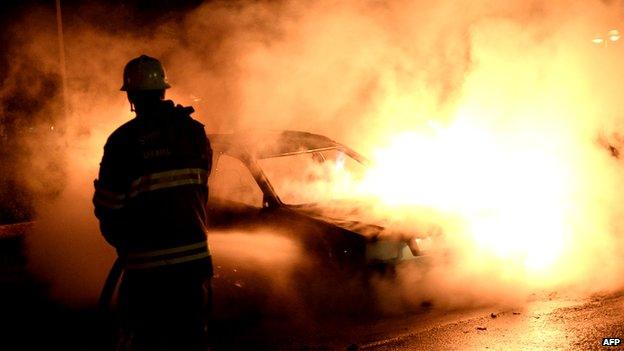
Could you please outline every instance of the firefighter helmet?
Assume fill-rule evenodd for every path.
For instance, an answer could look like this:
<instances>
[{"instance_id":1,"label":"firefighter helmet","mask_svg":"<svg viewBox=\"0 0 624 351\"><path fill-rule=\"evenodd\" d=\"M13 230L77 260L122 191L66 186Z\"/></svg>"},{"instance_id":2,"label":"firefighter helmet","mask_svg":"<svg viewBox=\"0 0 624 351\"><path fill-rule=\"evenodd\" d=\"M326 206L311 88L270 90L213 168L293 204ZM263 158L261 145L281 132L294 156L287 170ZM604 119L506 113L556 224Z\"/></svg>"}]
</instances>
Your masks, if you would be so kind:
<instances>
[{"instance_id":1,"label":"firefighter helmet","mask_svg":"<svg viewBox=\"0 0 624 351\"><path fill-rule=\"evenodd\" d=\"M142 55L129 61L124 68L123 77L123 84L120 90L125 91L154 90L168 89L170 86L167 80L164 68L159 60L146 55Z\"/></svg>"}]
</instances>

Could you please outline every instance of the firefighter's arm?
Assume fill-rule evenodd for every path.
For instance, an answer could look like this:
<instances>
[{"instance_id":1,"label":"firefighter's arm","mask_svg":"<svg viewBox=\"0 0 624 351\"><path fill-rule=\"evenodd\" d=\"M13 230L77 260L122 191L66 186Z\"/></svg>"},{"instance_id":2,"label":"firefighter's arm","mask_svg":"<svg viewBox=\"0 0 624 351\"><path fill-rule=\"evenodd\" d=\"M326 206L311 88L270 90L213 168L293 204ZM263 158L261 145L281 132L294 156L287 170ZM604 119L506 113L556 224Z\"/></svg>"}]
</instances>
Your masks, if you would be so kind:
<instances>
[{"instance_id":1,"label":"firefighter's arm","mask_svg":"<svg viewBox=\"0 0 624 351\"><path fill-rule=\"evenodd\" d=\"M205 138L205 147L206 151L205 158L205 166L209 175L210 175L212 169L213 153L213 152L210 141L206 136Z\"/></svg>"},{"instance_id":2,"label":"firefighter's arm","mask_svg":"<svg viewBox=\"0 0 624 351\"><path fill-rule=\"evenodd\" d=\"M207 137L205 133L203 127L201 137L203 151L202 154L202 166L207 172L206 182L210 174L211 174L213 158L213 152L210 141ZM208 184L206 183L206 191L204 195L205 196L204 203L207 203L208 199L209 190L208 188Z\"/></svg>"},{"instance_id":3,"label":"firefighter's arm","mask_svg":"<svg viewBox=\"0 0 624 351\"><path fill-rule=\"evenodd\" d=\"M125 214L127 182L124 175L126 170L124 163L124 154L121 149L109 141L104 148L104 153L100 167L98 178L94 182L95 190L93 200L95 208L95 215L99 219L101 232L105 239L112 245L117 247L121 244L122 234L126 225Z\"/></svg>"}]
</instances>

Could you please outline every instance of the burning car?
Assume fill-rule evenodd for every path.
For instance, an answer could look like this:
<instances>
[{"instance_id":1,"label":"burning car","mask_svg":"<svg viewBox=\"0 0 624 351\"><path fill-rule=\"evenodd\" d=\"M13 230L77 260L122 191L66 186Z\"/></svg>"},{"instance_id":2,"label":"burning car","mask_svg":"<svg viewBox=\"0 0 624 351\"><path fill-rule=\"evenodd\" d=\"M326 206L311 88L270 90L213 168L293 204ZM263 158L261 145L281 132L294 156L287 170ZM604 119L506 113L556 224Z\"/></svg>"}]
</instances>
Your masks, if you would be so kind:
<instances>
[{"instance_id":1,"label":"burning car","mask_svg":"<svg viewBox=\"0 0 624 351\"><path fill-rule=\"evenodd\" d=\"M210 194L207 209L211 231L208 236L215 262L214 286L216 315L237 315L258 309L266 313L266 301L274 300L285 288L275 288L275 276L284 265L275 263L271 267L257 268L248 256L250 251L262 251L256 254L273 257L285 254L294 247L267 243L273 239L250 240L250 236L274 233L296 244L299 256L304 256L308 266L297 268L286 277L301 299L316 313L346 307L348 314L374 302L369 293L368 285L373 274L390 277L398 265L411 264L427 266L426 247L431 246L431 238L410 233L388 233L389 229L369 215L357 201L336 195L345 191L341 183L346 177L356 182L366 171L369 163L366 158L350 148L324 136L300 131L280 131L264 132L251 131L229 134L208 134L213 150L213 165L209 183ZM224 254L222 242L229 239L229 248L246 246L233 255L231 251ZM278 296L279 305L285 301ZM242 237L238 233L250 233Z\"/></svg>"},{"instance_id":2,"label":"burning car","mask_svg":"<svg viewBox=\"0 0 624 351\"><path fill-rule=\"evenodd\" d=\"M280 131L276 132L247 132L209 135L213 151L213 172L209 180L210 197L208 211L212 228L244 230L257 227L268 227L277 232L292 236L303 245L306 251L325 263L351 269L383 268L423 257L422 247L425 239L410 235L384 235L384 225L362 221L362 214L356 203L336 198L328 198L327 194L333 192L328 189L325 180L330 173L338 169L352 177L357 177L365 171L368 163L367 159L350 148L324 136L300 131Z\"/></svg>"}]
</instances>

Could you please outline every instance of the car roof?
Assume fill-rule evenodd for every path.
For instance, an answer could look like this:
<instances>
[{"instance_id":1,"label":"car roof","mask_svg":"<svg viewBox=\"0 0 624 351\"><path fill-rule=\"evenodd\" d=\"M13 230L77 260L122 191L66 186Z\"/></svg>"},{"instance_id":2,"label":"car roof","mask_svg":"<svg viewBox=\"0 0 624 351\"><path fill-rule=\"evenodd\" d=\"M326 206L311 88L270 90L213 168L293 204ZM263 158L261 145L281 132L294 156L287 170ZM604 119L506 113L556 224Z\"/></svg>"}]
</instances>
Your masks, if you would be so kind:
<instances>
[{"instance_id":1,"label":"car roof","mask_svg":"<svg viewBox=\"0 0 624 351\"><path fill-rule=\"evenodd\" d=\"M335 141L325 136L308 132L287 130L275 131L267 131L250 130L226 134L207 134L214 152L219 153L223 153L240 158L246 155L260 159L286 156L304 153L309 153L337 149L341 150L360 162L366 162L365 158L346 146Z\"/></svg>"}]
</instances>

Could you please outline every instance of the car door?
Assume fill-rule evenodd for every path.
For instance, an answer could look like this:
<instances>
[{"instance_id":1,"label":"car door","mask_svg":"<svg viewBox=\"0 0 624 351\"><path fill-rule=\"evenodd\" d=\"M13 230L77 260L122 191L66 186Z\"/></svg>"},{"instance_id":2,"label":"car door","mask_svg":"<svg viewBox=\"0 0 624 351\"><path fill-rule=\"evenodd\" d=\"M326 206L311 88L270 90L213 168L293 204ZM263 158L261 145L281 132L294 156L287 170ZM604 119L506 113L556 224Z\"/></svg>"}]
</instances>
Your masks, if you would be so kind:
<instances>
[{"instance_id":1,"label":"car door","mask_svg":"<svg viewBox=\"0 0 624 351\"><path fill-rule=\"evenodd\" d=\"M207 209L210 227L221 229L234 229L238 227L249 227L259 223L263 207L263 193L248 168L241 160L225 154L217 155L208 184L209 188L209 198Z\"/></svg>"}]
</instances>

